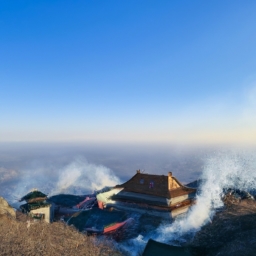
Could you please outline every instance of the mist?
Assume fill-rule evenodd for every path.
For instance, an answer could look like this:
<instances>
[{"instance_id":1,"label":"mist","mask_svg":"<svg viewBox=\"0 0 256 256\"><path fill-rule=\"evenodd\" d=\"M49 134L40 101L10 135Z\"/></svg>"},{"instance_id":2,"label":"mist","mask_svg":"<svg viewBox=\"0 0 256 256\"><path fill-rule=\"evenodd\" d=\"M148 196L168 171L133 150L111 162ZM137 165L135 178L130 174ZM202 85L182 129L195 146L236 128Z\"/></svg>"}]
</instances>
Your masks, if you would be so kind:
<instances>
[{"instance_id":1,"label":"mist","mask_svg":"<svg viewBox=\"0 0 256 256\"><path fill-rule=\"evenodd\" d=\"M79 158L74 161L67 166L63 169L59 171L58 180L54 189L50 193L50 195L61 194L61 193L78 194L94 193L94 191L99 190L105 187L112 187L120 183L120 179L114 174L112 170L102 165L97 165L90 163L85 159Z\"/></svg>"},{"instance_id":2,"label":"mist","mask_svg":"<svg viewBox=\"0 0 256 256\"><path fill-rule=\"evenodd\" d=\"M0 143L0 194L12 203L17 202L17 199L21 197L32 189L36 188L49 195L60 193L72 193L76 194L91 193L96 189L106 186L113 186L124 182L131 178L136 172L139 169L146 173L167 175L170 170L182 182L186 183L195 180L201 174L204 157L212 151L212 148L188 147L173 145L117 144L111 144L61 143L57 144L53 143Z\"/></svg>"},{"instance_id":3,"label":"mist","mask_svg":"<svg viewBox=\"0 0 256 256\"><path fill-rule=\"evenodd\" d=\"M221 178L227 171L223 172L224 165L242 170L239 166L249 162L241 159L241 155L233 152L240 152L244 149L237 148L233 150L232 156L227 157L228 153L224 154L223 147L201 146L196 146L152 144L111 144L61 143L57 144L53 143L2 143L0 146L0 195L6 198L11 203L15 203L21 197L32 189L36 188L49 195L60 193L70 193L79 194L90 193L105 186L113 186L124 182L131 178L136 172L139 169L146 173L167 175L168 171L172 171L174 176L185 184L199 178L206 180L205 187L209 186L209 182L213 183L212 179ZM221 188L225 178L213 182L218 183ZM247 157L251 149L244 153ZM209 175L211 170L214 170L213 174ZM226 150L226 152L232 152L232 150ZM214 174L219 173L217 178ZM218 170L213 169L218 167Z\"/></svg>"}]
</instances>

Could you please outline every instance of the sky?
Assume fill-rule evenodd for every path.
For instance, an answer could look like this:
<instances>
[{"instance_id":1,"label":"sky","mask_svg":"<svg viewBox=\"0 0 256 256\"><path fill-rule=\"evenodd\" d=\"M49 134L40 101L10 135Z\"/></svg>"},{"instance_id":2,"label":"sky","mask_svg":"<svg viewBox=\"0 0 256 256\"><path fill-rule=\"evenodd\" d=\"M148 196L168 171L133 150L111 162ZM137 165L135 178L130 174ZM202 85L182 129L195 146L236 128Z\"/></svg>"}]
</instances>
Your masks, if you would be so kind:
<instances>
[{"instance_id":1,"label":"sky","mask_svg":"<svg viewBox=\"0 0 256 256\"><path fill-rule=\"evenodd\" d=\"M256 144L256 14L256 1L244 1L171 1L131 0L127 1L51 0L38 1L30 0L19 1L7 0L0 0L0 142L38 142L87 142L113 142L192 143L237 143Z\"/></svg>"}]
</instances>

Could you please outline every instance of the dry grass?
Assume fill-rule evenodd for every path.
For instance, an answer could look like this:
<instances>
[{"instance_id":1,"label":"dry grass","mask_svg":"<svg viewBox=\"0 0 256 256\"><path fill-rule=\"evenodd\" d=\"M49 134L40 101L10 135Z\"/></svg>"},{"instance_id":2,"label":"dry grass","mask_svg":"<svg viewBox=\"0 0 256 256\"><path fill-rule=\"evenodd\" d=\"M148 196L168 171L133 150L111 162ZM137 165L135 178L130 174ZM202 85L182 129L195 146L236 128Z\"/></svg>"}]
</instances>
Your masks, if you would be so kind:
<instances>
[{"instance_id":1,"label":"dry grass","mask_svg":"<svg viewBox=\"0 0 256 256\"><path fill-rule=\"evenodd\" d=\"M112 245L105 242L98 243L94 237L88 237L80 233L73 228L68 226L61 222L57 222L50 224L43 222L31 222L31 224L25 221L25 218L21 221L16 220L9 216L5 215L1 215L0 218L0 255L24 255L29 256L40 255L78 255L95 256L99 255L103 256L112 255L120 256L121 254L113 249Z\"/></svg>"}]
</instances>

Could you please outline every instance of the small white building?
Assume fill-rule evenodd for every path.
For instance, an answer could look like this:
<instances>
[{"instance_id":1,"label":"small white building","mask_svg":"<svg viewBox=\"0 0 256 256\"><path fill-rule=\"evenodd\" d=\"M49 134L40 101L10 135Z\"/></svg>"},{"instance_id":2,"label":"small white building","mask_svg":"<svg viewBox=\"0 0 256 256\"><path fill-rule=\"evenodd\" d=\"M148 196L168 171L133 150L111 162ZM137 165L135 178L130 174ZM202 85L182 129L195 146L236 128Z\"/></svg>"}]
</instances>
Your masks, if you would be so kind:
<instances>
[{"instance_id":1,"label":"small white building","mask_svg":"<svg viewBox=\"0 0 256 256\"><path fill-rule=\"evenodd\" d=\"M25 200L27 203L20 206L20 208L22 212L27 214L34 219L43 220L48 223L51 223L54 219L54 204L47 201L47 196L41 192L37 190L32 190L32 191L22 198L19 200L21 201Z\"/></svg>"}]
</instances>

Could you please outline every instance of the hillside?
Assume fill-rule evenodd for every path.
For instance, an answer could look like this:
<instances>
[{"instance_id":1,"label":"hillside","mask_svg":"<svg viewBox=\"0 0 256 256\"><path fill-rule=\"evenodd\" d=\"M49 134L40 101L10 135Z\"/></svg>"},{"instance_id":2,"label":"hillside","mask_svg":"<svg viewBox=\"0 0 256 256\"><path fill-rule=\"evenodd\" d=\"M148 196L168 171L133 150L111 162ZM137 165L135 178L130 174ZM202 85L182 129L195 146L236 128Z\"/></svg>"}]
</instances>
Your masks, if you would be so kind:
<instances>
[{"instance_id":1,"label":"hillside","mask_svg":"<svg viewBox=\"0 0 256 256\"><path fill-rule=\"evenodd\" d=\"M77 255L98 256L96 255L105 256L109 256L111 255L120 256L121 254L113 249L112 245L106 242L96 243L95 237L89 237L80 233L73 228L68 226L61 222L55 222L51 224L48 224L44 222L33 222L27 221L27 217L19 213L17 220L9 215L4 214L0 215L0 255L48 255Z\"/></svg>"}]
</instances>

